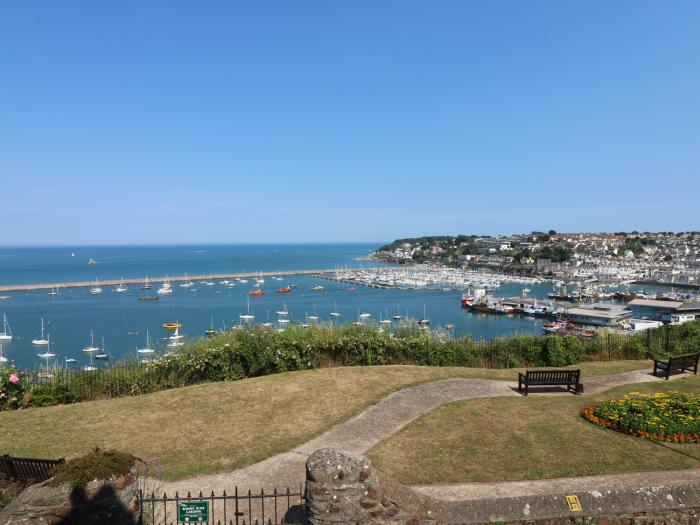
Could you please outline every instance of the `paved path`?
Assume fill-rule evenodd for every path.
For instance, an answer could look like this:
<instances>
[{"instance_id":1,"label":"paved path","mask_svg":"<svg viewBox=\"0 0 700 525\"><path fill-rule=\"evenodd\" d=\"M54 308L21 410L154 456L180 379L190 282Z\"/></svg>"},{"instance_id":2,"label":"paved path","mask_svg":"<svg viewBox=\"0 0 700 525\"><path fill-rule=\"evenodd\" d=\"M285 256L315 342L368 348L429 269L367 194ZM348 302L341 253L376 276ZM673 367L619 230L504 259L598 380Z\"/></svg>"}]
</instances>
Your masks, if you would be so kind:
<instances>
[{"instance_id":1,"label":"paved path","mask_svg":"<svg viewBox=\"0 0 700 525\"><path fill-rule=\"evenodd\" d=\"M193 491L212 492L230 491L236 485L243 490L295 487L304 482L306 458L316 449L330 447L356 454L364 454L379 442L388 438L419 417L446 403L469 399L510 396L522 399L516 390L517 385L506 381L494 380L454 378L420 385L395 392L348 421L338 424L322 434L288 452L278 454L258 463L232 472L201 476L168 483L160 483L160 489L169 493ZM651 375L649 371L635 371L603 376L594 376L584 382L586 394L597 393L616 386L661 380ZM484 484L471 484L451 486L450 494L476 494ZM525 490L540 483L544 487L552 484L553 479L537 482L516 482L522 484L518 490ZM488 484L490 492L496 489L497 484ZM546 395L560 395L550 389ZM429 488L420 488L426 492L430 492ZM562 391L561 395L572 395Z\"/></svg>"}]
</instances>

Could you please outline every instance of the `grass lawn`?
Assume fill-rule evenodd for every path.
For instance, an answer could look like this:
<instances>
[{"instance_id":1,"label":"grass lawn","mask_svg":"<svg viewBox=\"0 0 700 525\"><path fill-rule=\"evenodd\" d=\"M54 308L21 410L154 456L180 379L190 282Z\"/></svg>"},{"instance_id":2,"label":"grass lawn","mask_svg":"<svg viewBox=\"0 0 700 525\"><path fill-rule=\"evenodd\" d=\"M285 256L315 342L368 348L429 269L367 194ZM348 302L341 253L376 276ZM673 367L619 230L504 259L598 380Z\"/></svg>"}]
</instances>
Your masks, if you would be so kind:
<instances>
[{"instance_id":1,"label":"grass lawn","mask_svg":"<svg viewBox=\"0 0 700 525\"><path fill-rule=\"evenodd\" d=\"M578 416L578 410L600 399L618 398L628 392L672 390L700 392L700 375L670 382L631 385L616 388L594 396L532 396L516 398L495 398L454 402L439 408L411 423L400 432L373 448L369 455L377 468L407 484L455 483L473 481L518 480L640 471L700 468L700 444L664 444L626 435L597 427Z\"/></svg>"},{"instance_id":2,"label":"grass lawn","mask_svg":"<svg viewBox=\"0 0 700 525\"><path fill-rule=\"evenodd\" d=\"M167 468L164 477L174 479L196 474L230 470L254 463L277 453L288 450L355 414L392 392L411 385L452 377L463 377L517 380L516 370L499 370L405 366L331 368L274 375L231 382L212 383L135 397L0 413L0 453L34 457L71 457L85 453L92 447L113 448L144 458L156 459ZM646 361L590 362L581 365L584 376L611 373L650 367Z\"/></svg>"}]
</instances>

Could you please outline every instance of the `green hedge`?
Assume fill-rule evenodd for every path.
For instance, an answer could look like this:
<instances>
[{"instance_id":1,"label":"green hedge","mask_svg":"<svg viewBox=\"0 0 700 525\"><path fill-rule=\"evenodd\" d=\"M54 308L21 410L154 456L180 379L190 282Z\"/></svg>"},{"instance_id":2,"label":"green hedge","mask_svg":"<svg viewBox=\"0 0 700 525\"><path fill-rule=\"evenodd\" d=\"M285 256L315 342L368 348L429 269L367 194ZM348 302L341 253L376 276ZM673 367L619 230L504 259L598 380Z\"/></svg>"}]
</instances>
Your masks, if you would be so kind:
<instances>
[{"instance_id":1,"label":"green hedge","mask_svg":"<svg viewBox=\"0 0 700 525\"><path fill-rule=\"evenodd\" d=\"M291 326L283 332L263 327L251 327L228 332L209 339L196 339L177 352L163 356L150 363L124 362L94 371L58 371L49 379L39 377L35 372L22 372L4 369L0 377L0 388L12 393L4 404L0 399L0 410L69 403L87 400L136 395L211 381L235 380L283 372L333 366L406 364L440 366L461 366L493 368L538 367L544 366L559 367L589 360L628 359L642 359L668 353L675 354L700 350L700 320L679 326L668 326L638 334L618 334L600 333L589 341L573 336L551 336L524 334L487 341L475 341L470 337L454 338L412 328L403 328L393 335L377 332L376 327L347 325L336 327L322 325L306 328ZM12 372L23 379L19 386L8 381Z\"/></svg>"}]
</instances>

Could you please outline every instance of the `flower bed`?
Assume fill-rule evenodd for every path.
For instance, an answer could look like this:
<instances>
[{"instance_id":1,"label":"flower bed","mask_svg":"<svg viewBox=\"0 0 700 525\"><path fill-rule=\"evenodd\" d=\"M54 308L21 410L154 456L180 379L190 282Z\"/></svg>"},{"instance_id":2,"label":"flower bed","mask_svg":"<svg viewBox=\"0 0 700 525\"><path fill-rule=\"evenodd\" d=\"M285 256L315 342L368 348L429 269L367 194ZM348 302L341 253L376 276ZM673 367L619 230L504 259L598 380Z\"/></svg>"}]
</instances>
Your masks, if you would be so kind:
<instances>
[{"instance_id":1,"label":"flower bed","mask_svg":"<svg viewBox=\"0 0 700 525\"><path fill-rule=\"evenodd\" d=\"M676 392L639 393L633 392L622 399L604 401L584 408L581 412L582 417L599 426L653 440L679 443L700 442L700 394Z\"/></svg>"}]
</instances>

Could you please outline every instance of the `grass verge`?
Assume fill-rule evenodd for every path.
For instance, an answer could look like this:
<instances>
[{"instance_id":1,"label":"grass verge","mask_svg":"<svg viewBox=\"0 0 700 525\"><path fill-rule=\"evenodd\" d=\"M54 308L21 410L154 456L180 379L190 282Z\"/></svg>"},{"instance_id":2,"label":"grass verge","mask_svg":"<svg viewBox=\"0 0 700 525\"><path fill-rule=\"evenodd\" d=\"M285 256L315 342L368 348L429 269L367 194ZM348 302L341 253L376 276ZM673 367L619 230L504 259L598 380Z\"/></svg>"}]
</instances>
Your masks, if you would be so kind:
<instances>
[{"instance_id":1,"label":"grass verge","mask_svg":"<svg viewBox=\"0 0 700 525\"><path fill-rule=\"evenodd\" d=\"M84 454L94 447L120 450L144 459L156 460L165 468L162 477L176 479L196 474L227 471L257 462L279 452L286 451L350 417L392 392L416 384L453 377L517 380L517 370L474 369L455 367L396 366L343 367L279 374L237 381L205 384L133 397L16 411L0 412L0 453L34 457L73 457ZM586 362L578 366L582 368L584 377L646 368L650 365L646 361Z\"/></svg>"},{"instance_id":2,"label":"grass verge","mask_svg":"<svg viewBox=\"0 0 700 525\"><path fill-rule=\"evenodd\" d=\"M517 398L497 398L461 401L443 406L420 418L371 450L369 455L377 468L407 484L457 483L462 482L520 480L642 471L683 469L700 467L700 445L659 443L596 427L579 416L579 410L597 400L618 398L631 391L647 392L675 390L700 393L700 375L667 382L630 385L609 390L598 395L580 396L532 396Z\"/></svg>"}]
</instances>

